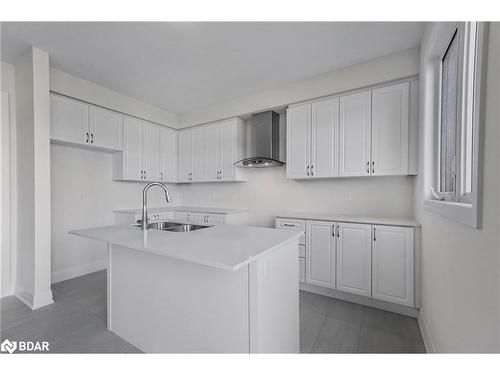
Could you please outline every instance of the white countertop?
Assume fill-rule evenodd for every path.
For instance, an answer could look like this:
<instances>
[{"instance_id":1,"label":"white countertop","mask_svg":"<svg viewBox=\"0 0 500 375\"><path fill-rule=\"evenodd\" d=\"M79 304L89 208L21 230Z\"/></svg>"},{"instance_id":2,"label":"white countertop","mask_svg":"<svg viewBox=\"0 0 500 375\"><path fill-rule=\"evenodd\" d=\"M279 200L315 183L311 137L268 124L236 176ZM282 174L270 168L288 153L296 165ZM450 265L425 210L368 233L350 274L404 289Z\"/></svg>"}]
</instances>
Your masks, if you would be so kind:
<instances>
[{"instance_id":1,"label":"white countertop","mask_svg":"<svg viewBox=\"0 0 500 375\"><path fill-rule=\"evenodd\" d=\"M221 207L204 207L182 206L166 206L164 207L148 207L148 213L161 212L175 211L184 212L197 212L201 213L224 214L232 214L236 213L249 212L245 209L219 208ZM130 209L117 209L112 212L129 213L133 213L135 214L142 213L142 208L134 208Z\"/></svg>"},{"instance_id":2,"label":"white countertop","mask_svg":"<svg viewBox=\"0 0 500 375\"><path fill-rule=\"evenodd\" d=\"M97 240L101 240L116 245L199 264L227 270L235 271L252 262L281 245L290 241L297 241L302 232L296 231L282 230L256 227L220 224L215 226L184 233L155 230L150 229L145 233L139 228L128 226L111 226L70 231L71 234Z\"/></svg>"},{"instance_id":3,"label":"white countertop","mask_svg":"<svg viewBox=\"0 0 500 375\"><path fill-rule=\"evenodd\" d=\"M308 220L331 221L344 222L361 223L381 225L388 225L412 227L418 227L421 225L417 221L411 218L398 218L378 217L358 216L344 215L329 213L315 213L293 212L283 212L274 216L278 218L291 218Z\"/></svg>"}]
</instances>

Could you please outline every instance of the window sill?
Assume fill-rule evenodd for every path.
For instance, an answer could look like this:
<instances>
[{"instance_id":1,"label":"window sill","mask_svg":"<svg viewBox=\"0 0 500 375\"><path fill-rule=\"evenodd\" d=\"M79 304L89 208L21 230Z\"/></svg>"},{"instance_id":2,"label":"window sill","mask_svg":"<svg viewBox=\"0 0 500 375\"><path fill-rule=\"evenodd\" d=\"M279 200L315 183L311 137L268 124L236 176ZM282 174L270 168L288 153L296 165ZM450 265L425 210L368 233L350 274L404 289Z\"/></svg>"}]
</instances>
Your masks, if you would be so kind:
<instances>
[{"instance_id":1,"label":"window sill","mask_svg":"<svg viewBox=\"0 0 500 375\"><path fill-rule=\"evenodd\" d=\"M477 216L474 209L472 205L470 204L455 202L441 201L429 199L424 199L424 206L427 210L449 219L474 228L478 228Z\"/></svg>"}]
</instances>

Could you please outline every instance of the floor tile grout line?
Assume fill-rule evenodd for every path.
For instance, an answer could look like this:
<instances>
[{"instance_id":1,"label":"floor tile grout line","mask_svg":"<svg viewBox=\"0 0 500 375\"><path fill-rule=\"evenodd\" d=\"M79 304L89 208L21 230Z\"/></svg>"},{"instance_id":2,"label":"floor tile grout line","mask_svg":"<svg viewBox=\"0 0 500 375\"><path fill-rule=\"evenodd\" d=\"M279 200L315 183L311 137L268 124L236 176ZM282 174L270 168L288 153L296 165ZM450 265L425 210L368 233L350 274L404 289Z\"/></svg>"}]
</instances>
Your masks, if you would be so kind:
<instances>
[{"instance_id":1,"label":"floor tile grout line","mask_svg":"<svg viewBox=\"0 0 500 375\"><path fill-rule=\"evenodd\" d=\"M309 353L313 353L313 350L322 331L324 329L327 322L327 316L320 314L323 318L323 321L321 326L314 340L310 350Z\"/></svg>"},{"instance_id":2,"label":"floor tile grout line","mask_svg":"<svg viewBox=\"0 0 500 375\"><path fill-rule=\"evenodd\" d=\"M356 353L359 353L360 348L360 344L361 334L363 328L364 314L364 308L362 308L361 313L361 317L359 326L359 330L357 340L356 349Z\"/></svg>"}]
</instances>

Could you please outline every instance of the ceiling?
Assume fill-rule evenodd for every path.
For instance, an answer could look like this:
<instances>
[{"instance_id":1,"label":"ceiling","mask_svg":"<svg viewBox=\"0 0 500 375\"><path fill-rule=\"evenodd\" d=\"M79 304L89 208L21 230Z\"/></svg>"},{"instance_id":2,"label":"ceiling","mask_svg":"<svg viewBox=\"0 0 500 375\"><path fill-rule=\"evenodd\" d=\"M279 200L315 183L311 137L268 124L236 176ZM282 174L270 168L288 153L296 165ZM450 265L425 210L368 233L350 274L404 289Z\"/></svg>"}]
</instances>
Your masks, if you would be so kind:
<instances>
[{"instance_id":1,"label":"ceiling","mask_svg":"<svg viewBox=\"0 0 500 375\"><path fill-rule=\"evenodd\" d=\"M182 113L212 104L270 89L353 64L419 45L423 34L423 23L358 22L290 23L261 23L199 23L195 22L179 23L166 22L144 23L102 22L64 23L49 22L33 23L3 23L1 33L1 59L11 63L31 45L50 53L50 65L71 74L176 113Z\"/></svg>"}]
</instances>

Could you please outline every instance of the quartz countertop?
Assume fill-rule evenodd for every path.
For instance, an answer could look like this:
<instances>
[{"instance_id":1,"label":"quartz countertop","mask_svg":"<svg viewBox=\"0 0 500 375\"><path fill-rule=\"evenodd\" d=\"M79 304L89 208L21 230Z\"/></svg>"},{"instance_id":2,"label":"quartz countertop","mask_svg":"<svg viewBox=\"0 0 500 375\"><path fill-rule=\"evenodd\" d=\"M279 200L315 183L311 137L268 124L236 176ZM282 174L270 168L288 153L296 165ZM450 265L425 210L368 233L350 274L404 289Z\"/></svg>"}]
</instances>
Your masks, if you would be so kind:
<instances>
[{"instance_id":1,"label":"quartz countertop","mask_svg":"<svg viewBox=\"0 0 500 375\"><path fill-rule=\"evenodd\" d=\"M150 229L144 233L140 228L129 226L111 226L69 231L70 234L106 242L115 245L203 265L231 271L236 271L286 243L294 241L298 242L301 231L294 231L246 226L221 224L189 232L172 232Z\"/></svg>"},{"instance_id":2,"label":"quartz countertop","mask_svg":"<svg viewBox=\"0 0 500 375\"><path fill-rule=\"evenodd\" d=\"M163 212L173 211L184 212L197 212L201 213L224 214L230 214L248 212L247 209L221 208L213 207L206 207L184 206L167 206L163 207L148 207L148 213ZM131 209L118 209L113 212L127 213L131 213L136 214L142 213L142 208L133 208Z\"/></svg>"},{"instance_id":3,"label":"quartz countertop","mask_svg":"<svg viewBox=\"0 0 500 375\"><path fill-rule=\"evenodd\" d=\"M388 225L412 227L419 227L420 225L417 221L411 218L401 218L379 217L360 216L335 214L333 213L315 213L293 212L283 212L274 216L277 218L289 218L309 220L330 221L343 222L362 223L380 225Z\"/></svg>"}]
</instances>

